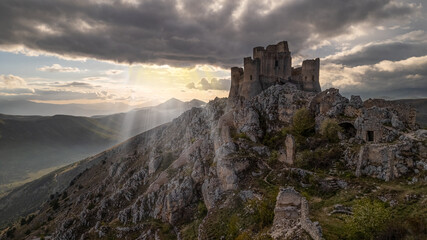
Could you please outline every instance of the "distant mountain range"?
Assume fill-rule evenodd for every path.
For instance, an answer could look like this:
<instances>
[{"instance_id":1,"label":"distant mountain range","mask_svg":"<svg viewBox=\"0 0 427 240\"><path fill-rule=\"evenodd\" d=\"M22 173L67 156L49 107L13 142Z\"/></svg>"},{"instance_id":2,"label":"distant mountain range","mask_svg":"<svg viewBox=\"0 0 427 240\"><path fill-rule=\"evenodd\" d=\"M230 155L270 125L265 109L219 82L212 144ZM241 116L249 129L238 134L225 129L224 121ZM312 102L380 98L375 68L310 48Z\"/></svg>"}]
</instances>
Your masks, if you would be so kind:
<instances>
[{"instance_id":1,"label":"distant mountain range","mask_svg":"<svg viewBox=\"0 0 427 240\"><path fill-rule=\"evenodd\" d=\"M34 102L25 100L0 100L0 113L4 114L13 115L39 115L44 116L63 115L84 116L88 117L96 115L105 115L112 114L129 111L135 108L139 108L143 107L152 106L159 104L161 102L153 102L149 104L133 106L123 103L105 103L83 104L55 104Z\"/></svg>"},{"instance_id":2,"label":"distant mountain range","mask_svg":"<svg viewBox=\"0 0 427 240\"><path fill-rule=\"evenodd\" d=\"M183 112L192 108L203 106L204 102L197 100L185 102L175 99L171 99L166 102L156 106L136 109L128 112L109 115L103 115L91 117L80 117L64 115L46 116L17 116L0 114L0 195L14 187L39 177L57 168L95 154L109 148L118 143L132 136L172 120Z\"/></svg>"}]
</instances>

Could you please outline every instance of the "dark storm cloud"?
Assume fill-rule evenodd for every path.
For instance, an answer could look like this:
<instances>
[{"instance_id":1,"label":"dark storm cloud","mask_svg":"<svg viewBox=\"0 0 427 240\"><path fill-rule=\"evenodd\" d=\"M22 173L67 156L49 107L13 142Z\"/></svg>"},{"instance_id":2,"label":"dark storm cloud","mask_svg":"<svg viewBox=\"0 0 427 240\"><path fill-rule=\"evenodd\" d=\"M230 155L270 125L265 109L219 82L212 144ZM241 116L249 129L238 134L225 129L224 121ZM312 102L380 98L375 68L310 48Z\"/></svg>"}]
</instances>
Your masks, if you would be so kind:
<instances>
[{"instance_id":1,"label":"dark storm cloud","mask_svg":"<svg viewBox=\"0 0 427 240\"><path fill-rule=\"evenodd\" d=\"M374 64L379 62L383 60L389 60L393 61L405 59L412 56L422 56L427 53L427 44L416 44L396 42L394 43L390 43L378 45L369 46L358 52L353 54L335 59L330 62L341 63L348 66L356 66L370 64Z\"/></svg>"},{"instance_id":2,"label":"dark storm cloud","mask_svg":"<svg viewBox=\"0 0 427 240\"><path fill-rule=\"evenodd\" d=\"M404 18L416 11L416 6L407 3L396 4L390 0L364 0L352 1L330 0L325 1L311 0L287 2L270 10L271 2L264 2L257 0L249 0L246 5L236 1L225 1L219 10L209 7L212 1L204 0L183 0L179 1L151 0L143 1L139 4L130 4L123 1L97 1L79 0L75 1L61 0L50 1L42 0L2 0L0 4L0 42L3 46L20 44L35 50L41 50L62 55L85 57L129 63L135 62L144 63L169 64L177 66L186 66L198 63L207 63L225 66L240 64L242 56L250 55L252 47L286 40L290 42L291 51L296 53L303 48L320 43L325 39L347 33L349 27L362 23L375 24L384 20Z\"/></svg>"},{"instance_id":3,"label":"dark storm cloud","mask_svg":"<svg viewBox=\"0 0 427 240\"><path fill-rule=\"evenodd\" d=\"M399 36L395 39L384 42L375 43L371 43L364 46L355 51L341 56L333 56L325 61L323 62L326 64L330 62L334 63L338 63L349 66L357 66L361 65L374 64L384 60L394 61L403 60L412 57L418 57L427 55L427 35L424 31L420 30L401 36Z\"/></svg>"}]
</instances>

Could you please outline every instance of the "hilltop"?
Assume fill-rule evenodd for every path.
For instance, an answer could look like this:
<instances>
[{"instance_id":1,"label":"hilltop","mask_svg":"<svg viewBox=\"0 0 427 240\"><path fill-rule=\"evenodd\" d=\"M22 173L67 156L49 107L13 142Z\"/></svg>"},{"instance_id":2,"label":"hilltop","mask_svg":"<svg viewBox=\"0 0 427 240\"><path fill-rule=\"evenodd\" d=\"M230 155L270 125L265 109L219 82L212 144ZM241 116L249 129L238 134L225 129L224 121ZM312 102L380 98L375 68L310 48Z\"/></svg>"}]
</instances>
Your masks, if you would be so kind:
<instances>
[{"instance_id":1,"label":"hilltop","mask_svg":"<svg viewBox=\"0 0 427 240\"><path fill-rule=\"evenodd\" d=\"M173 121L137 135L118 145L80 163L80 167L66 178L62 188L32 214L23 218L3 231L3 239L29 239L42 236L57 239L403 239L425 239L427 235L427 176L427 131L419 128L416 122L416 110L410 106L380 99L361 100L359 95L346 99L334 88L320 91L312 81L317 79L317 68L294 74L295 78L269 71L258 71L258 75L248 74L245 63L245 70L232 79L232 88L229 98L217 98L204 106L186 111ZM283 42L263 49L289 60L287 45ZM251 66L260 67L264 65L262 54L257 53L255 58L244 60ZM0 203L13 202L12 197L0 199ZM267 66L283 67L278 59L278 66L274 61ZM7 205L0 205L0 211L11 210ZM310 66L317 66L317 60L310 60ZM305 80L305 73L315 77Z\"/></svg>"}]
</instances>

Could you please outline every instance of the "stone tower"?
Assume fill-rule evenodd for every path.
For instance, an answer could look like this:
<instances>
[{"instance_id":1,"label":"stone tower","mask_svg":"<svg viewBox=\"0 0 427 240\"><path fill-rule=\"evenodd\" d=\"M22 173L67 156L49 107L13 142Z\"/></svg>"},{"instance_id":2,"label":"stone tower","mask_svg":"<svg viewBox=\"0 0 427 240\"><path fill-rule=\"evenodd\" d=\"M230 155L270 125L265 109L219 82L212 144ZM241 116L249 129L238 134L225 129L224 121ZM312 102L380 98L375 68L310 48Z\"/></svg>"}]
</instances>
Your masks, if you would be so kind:
<instances>
[{"instance_id":1,"label":"stone tower","mask_svg":"<svg viewBox=\"0 0 427 240\"><path fill-rule=\"evenodd\" d=\"M320 61L318 58L314 60L304 60L302 67L296 68L292 68L292 60L287 41L283 41L274 45L270 45L266 47L255 47L253 50L253 57L248 57L244 58L244 68L235 67L231 68L231 87L229 97L241 96L247 99L252 98L264 90L276 84L283 84L287 82L294 82L300 89L308 91L320 92L319 75Z\"/></svg>"},{"instance_id":2,"label":"stone tower","mask_svg":"<svg viewBox=\"0 0 427 240\"><path fill-rule=\"evenodd\" d=\"M302 67L292 68L292 76L291 78L292 82L296 83L301 89L308 91L317 92L321 92L321 90L319 80L320 60L321 59L317 58L315 59L307 60L303 60Z\"/></svg>"}]
</instances>

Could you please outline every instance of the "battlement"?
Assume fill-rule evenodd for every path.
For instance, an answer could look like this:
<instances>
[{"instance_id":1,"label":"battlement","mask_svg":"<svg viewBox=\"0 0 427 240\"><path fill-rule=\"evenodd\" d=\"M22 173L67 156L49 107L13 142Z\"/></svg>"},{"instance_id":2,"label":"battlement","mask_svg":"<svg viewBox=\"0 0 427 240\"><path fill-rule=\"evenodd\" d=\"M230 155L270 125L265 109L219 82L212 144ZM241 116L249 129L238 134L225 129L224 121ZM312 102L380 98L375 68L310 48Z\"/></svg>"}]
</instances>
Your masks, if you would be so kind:
<instances>
[{"instance_id":1,"label":"battlement","mask_svg":"<svg viewBox=\"0 0 427 240\"><path fill-rule=\"evenodd\" d=\"M287 41L283 41L273 45L269 45L265 48L261 46L253 48L253 57L246 57L243 59L244 69L233 67L231 70L231 78L232 82L229 97L241 96L249 99L254 96L273 85L291 82L297 85L299 89L307 91L320 92L319 76L320 62L319 58L316 59L304 60L302 66L298 68L292 68L292 60Z\"/></svg>"},{"instance_id":2,"label":"battlement","mask_svg":"<svg viewBox=\"0 0 427 240\"><path fill-rule=\"evenodd\" d=\"M254 61L255 60L251 58L253 57L245 57L244 60L244 65L247 64L252 64Z\"/></svg>"}]
</instances>

